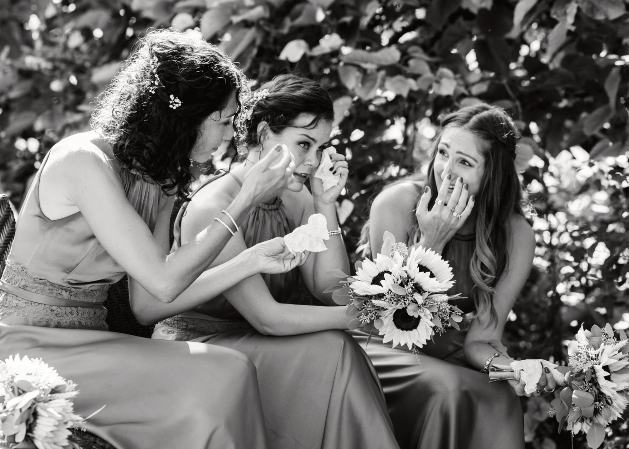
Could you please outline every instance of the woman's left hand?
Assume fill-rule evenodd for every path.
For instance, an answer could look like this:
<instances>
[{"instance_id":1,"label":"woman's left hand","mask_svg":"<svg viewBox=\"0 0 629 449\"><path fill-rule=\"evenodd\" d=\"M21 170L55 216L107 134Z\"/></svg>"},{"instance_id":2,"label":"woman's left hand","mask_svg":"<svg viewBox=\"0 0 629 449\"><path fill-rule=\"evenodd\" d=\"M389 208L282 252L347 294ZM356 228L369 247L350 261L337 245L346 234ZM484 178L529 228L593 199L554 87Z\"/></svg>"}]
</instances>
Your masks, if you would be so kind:
<instances>
[{"instance_id":1,"label":"woman's left hand","mask_svg":"<svg viewBox=\"0 0 629 449\"><path fill-rule=\"evenodd\" d=\"M332 173L340 175L339 183L335 186L330 188L326 191L323 190L323 184L322 180L314 176L313 172L310 177L311 187L314 202L323 205L334 205L338 197L345 186L348 178L348 164L344 155L336 153L330 155L330 158L333 163Z\"/></svg>"},{"instance_id":2,"label":"woman's left hand","mask_svg":"<svg viewBox=\"0 0 629 449\"><path fill-rule=\"evenodd\" d=\"M525 392L526 384L522 378L522 369L514 369L514 379L508 381L518 396L538 396L541 394L553 392L558 386L565 386L564 375L556 369L556 365L542 359L530 360L541 364L542 368L542 375L537 383L535 391L529 393ZM497 368L502 369L512 369L512 367L504 365L493 365Z\"/></svg>"},{"instance_id":3,"label":"woman's left hand","mask_svg":"<svg viewBox=\"0 0 629 449\"><path fill-rule=\"evenodd\" d=\"M250 252L255 259L258 273L277 274L289 271L303 264L306 260L310 253L306 251L294 254L287 248L283 237L278 237L267 241L259 243L246 250L245 252Z\"/></svg>"}]
</instances>

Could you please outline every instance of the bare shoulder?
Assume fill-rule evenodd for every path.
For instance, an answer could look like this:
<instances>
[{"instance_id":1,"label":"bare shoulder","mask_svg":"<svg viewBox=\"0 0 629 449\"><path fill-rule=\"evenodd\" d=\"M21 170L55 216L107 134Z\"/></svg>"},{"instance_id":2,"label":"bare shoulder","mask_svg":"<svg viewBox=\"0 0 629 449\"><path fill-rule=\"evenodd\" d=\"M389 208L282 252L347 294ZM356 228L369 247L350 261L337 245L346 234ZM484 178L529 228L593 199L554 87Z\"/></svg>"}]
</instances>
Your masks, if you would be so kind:
<instances>
[{"instance_id":1,"label":"bare shoulder","mask_svg":"<svg viewBox=\"0 0 629 449\"><path fill-rule=\"evenodd\" d=\"M407 216L411 210L415 209L418 199L419 187L417 183L409 181L394 184L386 188L377 195L373 202L371 209L371 213L385 213Z\"/></svg>"},{"instance_id":2,"label":"bare shoulder","mask_svg":"<svg viewBox=\"0 0 629 449\"><path fill-rule=\"evenodd\" d=\"M95 143L95 133L87 132L77 134L63 139L53 146L50 151L49 159L44 169L44 172L59 173L71 179L74 179L79 176L87 176L88 178L98 173L112 175L116 174L114 167L114 158Z\"/></svg>"},{"instance_id":3,"label":"bare shoulder","mask_svg":"<svg viewBox=\"0 0 629 449\"><path fill-rule=\"evenodd\" d=\"M518 214L513 214L509 220L509 228L512 239L515 246L525 245L528 247L535 247L535 235L532 227L524 217Z\"/></svg>"},{"instance_id":4,"label":"bare shoulder","mask_svg":"<svg viewBox=\"0 0 629 449\"><path fill-rule=\"evenodd\" d=\"M186 213L182 220L182 227L195 230L207 227L214 218L233 201L238 192L238 186L231 176L224 176L211 182L196 191L187 207Z\"/></svg>"}]
</instances>

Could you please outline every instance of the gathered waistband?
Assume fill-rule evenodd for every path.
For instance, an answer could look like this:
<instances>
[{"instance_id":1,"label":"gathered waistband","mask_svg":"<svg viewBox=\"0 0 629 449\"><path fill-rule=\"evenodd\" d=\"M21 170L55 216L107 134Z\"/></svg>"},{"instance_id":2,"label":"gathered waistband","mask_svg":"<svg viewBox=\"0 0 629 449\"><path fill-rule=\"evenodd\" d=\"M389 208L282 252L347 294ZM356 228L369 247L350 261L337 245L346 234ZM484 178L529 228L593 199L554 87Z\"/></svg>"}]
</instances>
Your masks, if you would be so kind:
<instances>
[{"instance_id":1,"label":"gathered waistband","mask_svg":"<svg viewBox=\"0 0 629 449\"><path fill-rule=\"evenodd\" d=\"M0 280L0 322L7 324L17 324L47 327L80 328L86 328L106 331L107 327L105 320L107 312L102 303L106 297L108 286L84 287L72 287L60 285L33 276L22 266L8 262Z\"/></svg>"}]
</instances>

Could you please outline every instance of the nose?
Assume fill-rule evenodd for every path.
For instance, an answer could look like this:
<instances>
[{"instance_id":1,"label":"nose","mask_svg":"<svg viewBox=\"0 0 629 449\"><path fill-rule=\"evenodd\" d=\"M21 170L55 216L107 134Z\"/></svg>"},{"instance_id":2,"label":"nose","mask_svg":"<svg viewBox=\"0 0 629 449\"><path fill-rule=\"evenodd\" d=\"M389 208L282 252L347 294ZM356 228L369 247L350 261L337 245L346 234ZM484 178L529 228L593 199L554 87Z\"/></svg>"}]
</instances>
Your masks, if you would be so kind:
<instances>
[{"instance_id":1,"label":"nose","mask_svg":"<svg viewBox=\"0 0 629 449\"><path fill-rule=\"evenodd\" d=\"M446 179L444 178L449 174L453 177L455 177L455 174L453 172L452 162L452 158L450 158L445 165L443 171L442 175L442 179Z\"/></svg>"},{"instance_id":2,"label":"nose","mask_svg":"<svg viewBox=\"0 0 629 449\"><path fill-rule=\"evenodd\" d=\"M223 140L230 140L233 138L234 134L234 131L233 120L230 125L226 127L223 137Z\"/></svg>"}]
</instances>

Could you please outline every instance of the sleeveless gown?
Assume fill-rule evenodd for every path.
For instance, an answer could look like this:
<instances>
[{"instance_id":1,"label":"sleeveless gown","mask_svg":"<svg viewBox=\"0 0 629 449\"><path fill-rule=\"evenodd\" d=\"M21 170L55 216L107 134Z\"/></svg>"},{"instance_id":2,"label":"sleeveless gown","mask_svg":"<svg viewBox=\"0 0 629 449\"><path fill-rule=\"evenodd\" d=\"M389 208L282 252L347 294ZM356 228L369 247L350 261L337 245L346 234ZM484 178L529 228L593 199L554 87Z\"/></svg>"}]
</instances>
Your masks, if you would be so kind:
<instances>
[{"instance_id":1,"label":"sleeveless gown","mask_svg":"<svg viewBox=\"0 0 629 449\"><path fill-rule=\"evenodd\" d=\"M505 382L489 383L488 376L466 364L462 348L470 321L464 321L460 331L451 328L423 347L418 358L405 347L392 348L390 343L384 344L381 336L374 334L367 344L368 335L360 330L351 332L370 357L382 384L398 443L402 449L524 449L523 415L519 399L510 385ZM475 246L475 235L456 235L445 247L443 255L452 267L456 282L449 294L461 293L465 298L453 301L464 313L474 312L473 287L469 265Z\"/></svg>"},{"instance_id":2,"label":"sleeveless gown","mask_svg":"<svg viewBox=\"0 0 629 449\"><path fill-rule=\"evenodd\" d=\"M256 366L269 444L275 449L376 449L393 449L397 447L381 389L369 359L353 338L343 331L329 331L291 336L265 336L254 330L224 297L217 297L197 309L163 321L156 326L153 338L194 341L231 348L246 354ZM247 246L288 234L296 227L281 200L277 198L273 204L262 204L250 214L242 229ZM299 271L295 268L292 272L276 275L262 275L270 291L277 302L287 302L299 281ZM178 215L174 228L175 250L180 243L181 221L186 209L185 203Z\"/></svg>"},{"instance_id":3,"label":"sleeveless gown","mask_svg":"<svg viewBox=\"0 0 629 449\"><path fill-rule=\"evenodd\" d=\"M98 241L80 212L59 220L48 220L41 210L39 199L40 170L32 185L19 215L14 242L0 285L0 360L16 354L42 359L62 376L77 383L80 393L74 400L76 414L86 417L104 405L104 409L85 423L85 428L120 449L184 448L191 449L223 448L238 449L267 447L259 393L254 366L244 355L229 349L201 344L159 341L110 332L105 322L106 311L103 305L109 286L123 277L123 269L111 258ZM129 201L152 230L155 223L161 195L159 186L145 182L140 177L121 169L120 176Z\"/></svg>"}]
</instances>

